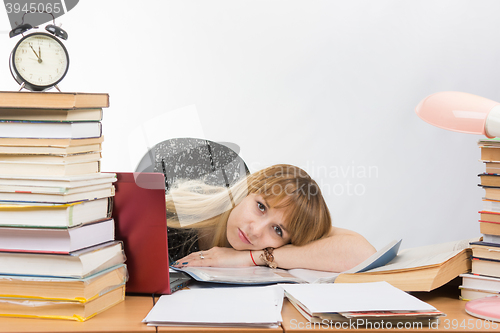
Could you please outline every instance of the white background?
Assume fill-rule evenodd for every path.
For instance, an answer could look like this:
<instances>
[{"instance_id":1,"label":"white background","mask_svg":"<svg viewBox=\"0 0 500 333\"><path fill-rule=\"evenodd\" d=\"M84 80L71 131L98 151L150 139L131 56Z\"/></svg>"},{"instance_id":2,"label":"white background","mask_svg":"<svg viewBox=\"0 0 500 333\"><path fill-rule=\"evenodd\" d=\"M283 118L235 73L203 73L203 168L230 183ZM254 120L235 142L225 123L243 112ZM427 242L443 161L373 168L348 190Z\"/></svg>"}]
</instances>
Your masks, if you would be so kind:
<instances>
[{"instance_id":1,"label":"white background","mask_svg":"<svg viewBox=\"0 0 500 333\"><path fill-rule=\"evenodd\" d=\"M140 1L82 0L75 8L57 21L69 33L70 71L59 87L64 91L110 93L111 106L104 114L103 171L133 171L140 154L128 144L138 127L157 116L155 140L176 136L192 136L194 128L199 135L216 142L233 142L240 146L242 156L252 171L277 163L291 163L305 168L321 185L335 225L360 232L378 248L395 238L402 238L404 248L479 236L478 217L483 191L477 186L478 176L485 168L479 161L478 136L445 131L425 123L416 116L414 108L422 98L434 92L452 90L468 92L500 101L499 81L500 41L500 1L464 0L401 1L361 0L213 1ZM2 13L0 21L0 90L18 90L8 68L9 53L19 38L9 39L7 13Z\"/></svg>"}]
</instances>

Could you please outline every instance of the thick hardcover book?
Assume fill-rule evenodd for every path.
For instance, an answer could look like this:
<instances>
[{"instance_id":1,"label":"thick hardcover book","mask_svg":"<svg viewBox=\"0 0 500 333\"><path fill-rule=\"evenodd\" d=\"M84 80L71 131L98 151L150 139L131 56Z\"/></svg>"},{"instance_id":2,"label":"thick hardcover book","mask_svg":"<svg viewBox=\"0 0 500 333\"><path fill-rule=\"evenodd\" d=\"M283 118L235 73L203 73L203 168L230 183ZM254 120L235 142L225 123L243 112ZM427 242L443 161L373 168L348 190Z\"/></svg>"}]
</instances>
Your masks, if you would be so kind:
<instances>
[{"instance_id":1,"label":"thick hardcover book","mask_svg":"<svg viewBox=\"0 0 500 333\"><path fill-rule=\"evenodd\" d=\"M461 299L468 301L476 299L495 295L500 293L500 279L498 278L486 276L475 274L468 273L466 274L461 274L460 277L462 277L462 285L459 287L461 291Z\"/></svg>"},{"instance_id":2,"label":"thick hardcover book","mask_svg":"<svg viewBox=\"0 0 500 333\"><path fill-rule=\"evenodd\" d=\"M500 244L498 243L492 243L484 241L480 241L476 242L471 242L472 256L475 257L491 259L500 260ZM483 238L484 240L484 235Z\"/></svg>"},{"instance_id":3,"label":"thick hardcover book","mask_svg":"<svg viewBox=\"0 0 500 333\"><path fill-rule=\"evenodd\" d=\"M482 275L500 278L500 260L490 259L488 258L472 257L472 273Z\"/></svg>"},{"instance_id":4,"label":"thick hardcover book","mask_svg":"<svg viewBox=\"0 0 500 333\"><path fill-rule=\"evenodd\" d=\"M20 148L24 147L53 148L62 148L56 151L61 151L64 149L83 146L91 145L100 144L104 141L104 137L102 136L97 138L79 139L51 139L29 138L0 138L0 147L11 147Z\"/></svg>"},{"instance_id":5,"label":"thick hardcover book","mask_svg":"<svg viewBox=\"0 0 500 333\"><path fill-rule=\"evenodd\" d=\"M49 301L60 301L86 303L96 298L110 290L115 289L126 284L128 277L127 268L125 264L120 264L98 272L97 273L82 279L72 278L64 278L44 277L30 276L0 275L0 298L8 298L41 299Z\"/></svg>"},{"instance_id":6,"label":"thick hardcover book","mask_svg":"<svg viewBox=\"0 0 500 333\"><path fill-rule=\"evenodd\" d=\"M80 191L72 193L60 193L56 194L52 193L40 193L18 192L0 192L0 201L5 202L20 203L18 202L31 203L59 203L61 204L74 202L99 199L114 196L115 192L115 187L111 184L105 184L82 187Z\"/></svg>"},{"instance_id":7,"label":"thick hardcover book","mask_svg":"<svg viewBox=\"0 0 500 333\"><path fill-rule=\"evenodd\" d=\"M50 228L8 227L0 227L0 251L25 252L54 253L66 254L103 243L109 242L114 240L114 219L85 224L79 226L64 228Z\"/></svg>"},{"instance_id":8,"label":"thick hardcover book","mask_svg":"<svg viewBox=\"0 0 500 333\"><path fill-rule=\"evenodd\" d=\"M125 255L123 251L123 244L120 242L110 242L67 254L46 254L34 253L12 252L0 252L0 275L20 275L57 277L84 278L105 269L125 262Z\"/></svg>"},{"instance_id":9,"label":"thick hardcover book","mask_svg":"<svg viewBox=\"0 0 500 333\"><path fill-rule=\"evenodd\" d=\"M0 160L0 175L5 176L31 176L29 175L60 177L82 175L95 174L100 172L100 161L83 162L73 163L29 163L1 162Z\"/></svg>"},{"instance_id":10,"label":"thick hardcover book","mask_svg":"<svg viewBox=\"0 0 500 333\"><path fill-rule=\"evenodd\" d=\"M63 139L79 139L96 138L101 137L102 133L101 122L45 122L23 121L12 121L0 120L0 137L5 138L18 138Z\"/></svg>"},{"instance_id":11,"label":"thick hardcover book","mask_svg":"<svg viewBox=\"0 0 500 333\"><path fill-rule=\"evenodd\" d=\"M47 92L10 92L4 91L0 93L0 108L31 108L54 109L66 109L89 108L105 108L109 107L109 95L101 93L79 93L75 92L71 93Z\"/></svg>"},{"instance_id":12,"label":"thick hardcover book","mask_svg":"<svg viewBox=\"0 0 500 333\"><path fill-rule=\"evenodd\" d=\"M386 281L399 288L405 291L429 291L441 286L463 273L469 272L471 267L470 256L469 240L462 240L464 241L451 242L420 247L402 250L393 260L386 265L365 272L350 274L342 274L336 279L335 283L352 283L367 282Z\"/></svg>"},{"instance_id":13,"label":"thick hardcover book","mask_svg":"<svg viewBox=\"0 0 500 333\"><path fill-rule=\"evenodd\" d=\"M64 228L102 220L110 218L113 205L113 197L107 197L101 199L82 201L64 204L42 203L4 202L0 202L0 226L23 227L50 228Z\"/></svg>"},{"instance_id":14,"label":"thick hardcover book","mask_svg":"<svg viewBox=\"0 0 500 333\"><path fill-rule=\"evenodd\" d=\"M39 121L101 121L103 116L102 108L84 109L26 109L16 108L18 109L8 109L0 108L0 120L16 120Z\"/></svg>"},{"instance_id":15,"label":"thick hardcover book","mask_svg":"<svg viewBox=\"0 0 500 333\"><path fill-rule=\"evenodd\" d=\"M0 298L0 316L10 317L35 318L55 319L72 320L82 322L87 320L124 300L125 296L125 286L121 286L113 290L111 290L96 298L88 302L74 302L41 300L17 298Z\"/></svg>"}]
</instances>

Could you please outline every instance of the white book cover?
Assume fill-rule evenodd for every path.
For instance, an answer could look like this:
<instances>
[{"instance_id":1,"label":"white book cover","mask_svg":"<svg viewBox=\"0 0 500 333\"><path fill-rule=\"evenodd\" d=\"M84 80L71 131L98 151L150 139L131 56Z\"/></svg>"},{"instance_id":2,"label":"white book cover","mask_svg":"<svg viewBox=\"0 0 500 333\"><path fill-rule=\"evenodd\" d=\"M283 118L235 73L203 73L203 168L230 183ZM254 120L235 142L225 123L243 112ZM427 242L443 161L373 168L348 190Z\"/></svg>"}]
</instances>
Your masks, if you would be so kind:
<instances>
[{"instance_id":1,"label":"white book cover","mask_svg":"<svg viewBox=\"0 0 500 333\"><path fill-rule=\"evenodd\" d=\"M60 139L69 138L73 139L92 138L96 138L101 136L101 122L67 122L63 123L59 122L44 122L22 121L4 121L0 120L0 137L5 138L41 138Z\"/></svg>"}]
</instances>

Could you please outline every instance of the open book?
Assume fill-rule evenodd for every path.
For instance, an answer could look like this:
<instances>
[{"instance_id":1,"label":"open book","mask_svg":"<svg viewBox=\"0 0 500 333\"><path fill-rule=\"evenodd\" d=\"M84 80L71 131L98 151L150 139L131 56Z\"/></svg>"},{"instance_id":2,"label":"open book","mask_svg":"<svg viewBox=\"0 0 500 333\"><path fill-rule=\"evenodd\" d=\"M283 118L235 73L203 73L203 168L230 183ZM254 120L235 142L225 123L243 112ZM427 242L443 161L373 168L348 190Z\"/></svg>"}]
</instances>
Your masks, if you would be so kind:
<instances>
[{"instance_id":1,"label":"open book","mask_svg":"<svg viewBox=\"0 0 500 333\"><path fill-rule=\"evenodd\" d=\"M340 273L335 273L303 269L292 269L288 270L280 269L273 269L262 266L257 266L253 267L232 268L220 267L193 267L175 268L173 269L187 273L197 281L206 282L255 285L277 283L332 283ZM385 246L360 264L344 273L353 273L362 272L382 266L386 264L396 257L402 240L394 240Z\"/></svg>"},{"instance_id":2,"label":"open book","mask_svg":"<svg viewBox=\"0 0 500 333\"><path fill-rule=\"evenodd\" d=\"M354 274L351 272L345 272L339 275L335 282L344 283L355 283L385 281L402 290L407 291L429 291L441 286L463 273L470 271L471 266L469 242L474 240L461 240L457 241L430 245L402 250L393 260L386 265L363 272Z\"/></svg>"}]
</instances>

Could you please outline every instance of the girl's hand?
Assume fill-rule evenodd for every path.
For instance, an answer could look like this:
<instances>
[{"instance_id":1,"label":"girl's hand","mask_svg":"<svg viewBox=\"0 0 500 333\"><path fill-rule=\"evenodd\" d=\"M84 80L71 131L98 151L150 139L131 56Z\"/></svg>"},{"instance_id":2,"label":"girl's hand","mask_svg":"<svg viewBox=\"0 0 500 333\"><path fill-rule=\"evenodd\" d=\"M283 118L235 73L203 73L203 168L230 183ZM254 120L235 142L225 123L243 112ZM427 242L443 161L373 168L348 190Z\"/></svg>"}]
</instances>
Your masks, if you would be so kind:
<instances>
[{"instance_id":1,"label":"girl's hand","mask_svg":"<svg viewBox=\"0 0 500 333\"><path fill-rule=\"evenodd\" d=\"M209 250L205 251L194 252L172 264L172 266L179 268L184 267L198 266L211 267L236 267L255 266L251 259L250 251L246 250L240 251L232 248L214 247ZM257 259L260 251L253 251L254 259Z\"/></svg>"}]
</instances>

